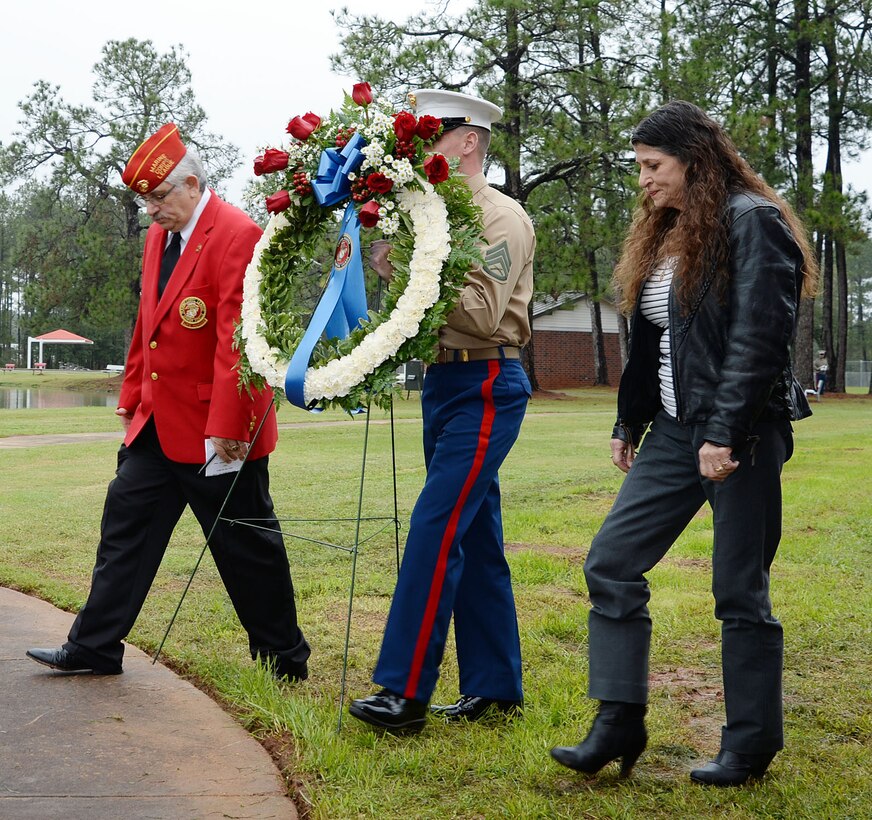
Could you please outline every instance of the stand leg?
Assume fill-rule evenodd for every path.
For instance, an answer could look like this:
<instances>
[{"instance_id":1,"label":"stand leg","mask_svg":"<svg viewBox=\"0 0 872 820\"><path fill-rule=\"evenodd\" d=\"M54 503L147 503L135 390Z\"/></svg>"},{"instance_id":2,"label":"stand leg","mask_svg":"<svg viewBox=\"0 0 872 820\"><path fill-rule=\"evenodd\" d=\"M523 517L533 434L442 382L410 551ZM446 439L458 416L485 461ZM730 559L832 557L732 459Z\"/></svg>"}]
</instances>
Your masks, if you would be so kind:
<instances>
[{"instance_id":1,"label":"stand leg","mask_svg":"<svg viewBox=\"0 0 872 820\"><path fill-rule=\"evenodd\" d=\"M347 668L350 638L350 633L355 585L362 509L370 420L369 405L367 411L359 492L357 519L352 557L352 567L344 650L340 693L339 714L337 729L337 734L341 731L342 725L347 675Z\"/></svg>"},{"instance_id":2,"label":"stand leg","mask_svg":"<svg viewBox=\"0 0 872 820\"><path fill-rule=\"evenodd\" d=\"M152 661L154 665L160 656L163 647L175 622L177 616L211 540L213 534L221 519L223 513L241 474L252 448L258 439L265 421L276 400L273 396L270 406L264 414L252 440L251 444L243 460L242 467L236 473L207 537L178 603Z\"/></svg>"},{"instance_id":3,"label":"stand leg","mask_svg":"<svg viewBox=\"0 0 872 820\"><path fill-rule=\"evenodd\" d=\"M396 563L397 572L399 575L400 559L399 536L398 500L397 487L396 451L395 442L395 434L393 397L391 397L390 408L391 434L391 447L393 488L394 516Z\"/></svg>"}]
</instances>

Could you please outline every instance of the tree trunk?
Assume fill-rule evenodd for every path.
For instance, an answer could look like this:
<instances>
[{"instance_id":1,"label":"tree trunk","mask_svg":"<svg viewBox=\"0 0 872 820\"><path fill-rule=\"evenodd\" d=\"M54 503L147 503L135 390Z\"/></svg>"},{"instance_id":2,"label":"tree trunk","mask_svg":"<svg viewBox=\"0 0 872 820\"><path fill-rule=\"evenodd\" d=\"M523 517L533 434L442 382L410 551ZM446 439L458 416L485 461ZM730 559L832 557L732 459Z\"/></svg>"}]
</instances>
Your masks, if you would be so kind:
<instances>
[{"instance_id":1,"label":"tree trunk","mask_svg":"<svg viewBox=\"0 0 872 820\"><path fill-rule=\"evenodd\" d=\"M778 165L777 153L778 137L777 111L781 104L779 97L779 50L781 46L780 39L777 32L779 0L767 0L766 27L767 31L766 44L766 93L767 129L768 133L767 146L771 149L766 152L763 165L760 170L763 178L772 184L776 176Z\"/></svg>"},{"instance_id":2,"label":"tree trunk","mask_svg":"<svg viewBox=\"0 0 872 820\"><path fill-rule=\"evenodd\" d=\"M522 349L522 363L525 369L533 391L538 391L541 389L537 377L535 367L534 342L534 336L532 332L533 324L533 306L532 299L528 306L528 318L531 329L531 337L528 343Z\"/></svg>"},{"instance_id":3,"label":"tree trunk","mask_svg":"<svg viewBox=\"0 0 872 820\"><path fill-rule=\"evenodd\" d=\"M671 40L671 34L673 25L672 18L667 0L660 0L658 58L658 75L655 79L655 89L659 96L659 100L661 104L669 101L672 97L670 80L672 75L671 68L672 45Z\"/></svg>"},{"instance_id":4,"label":"tree trunk","mask_svg":"<svg viewBox=\"0 0 872 820\"><path fill-rule=\"evenodd\" d=\"M828 386L833 390L832 381L836 363L837 355L833 337L833 288L834 244L833 236L830 228L822 236L823 250L821 264L821 277L822 291L820 296L821 312L821 343L820 347L825 353L829 367L828 374ZM827 174L825 178L825 192L830 183L831 175Z\"/></svg>"},{"instance_id":5,"label":"tree trunk","mask_svg":"<svg viewBox=\"0 0 872 820\"><path fill-rule=\"evenodd\" d=\"M846 392L846 364L848 352L848 287L847 264L845 245L840 239L836 244L837 308L837 343L838 355L836 360L835 391L842 393Z\"/></svg>"},{"instance_id":6,"label":"tree trunk","mask_svg":"<svg viewBox=\"0 0 872 820\"><path fill-rule=\"evenodd\" d=\"M824 207L829 208L828 228L830 232L830 251L827 270L829 303L828 308L828 337L827 354L834 353L834 357L829 359L828 380L835 392L845 392L845 380L848 328L848 288L847 263L845 247L846 221L841 163L842 127L844 108L842 93L842 69L836 32L837 14L833 0L828 0L825 10L823 34L823 43L827 61L826 89L827 93L827 138L828 150L824 189L829 196L824 197ZM837 326L833 339L832 310L834 284L835 288Z\"/></svg>"},{"instance_id":7,"label":"tree trunk","mask_svg":"<svg viewBox=\"0 0 872 820\"><path fill-rule=\"evenodd\" d=\"M503 132L506 136L505 193L525 206L521 172L521 110L522 106L521 93L521 67L524 48L520 41L518 12L516 8L510 7L506 9L505 24L506 43L504 73L504 106Z\"/></svg>"},{"instance_id":8,"label":"tree trunk","mask_svg":"<svg viewBox=\"0 0 872 820\"><path fill-rule=\"evenodd\" d=\"M506 45L504 71L504 88L503 107L505 111L503 122L503 132L506 137L506 161L504 165L505 180L504 192L524 206L525 202L521 171L521 110L522 106L521 91L521 67L524 49L519 36L518 9L510 7L506 10L505 25ZM537 392L540 388L535 367L535 347L532 333L533 323L533 307L531 301L527 308L532 337L522 350L522 362L533 390Z\"/></svg>"},{"instance_id":9,"label":"tree trunk","mask_svg":"<svg viewBox=\"0 0 872 820\"><path fill-rule=\"evenodd\" d=\"M627 319L623 314L619 313L617 318L618 320L618 328L619 344L622 368L622 372L626 364L628 358L629 332Z\"/></svg>"},{"instance_id":10,"label":"tree trunk","mask_svg":"<svg viewBox=\"0 0 872 820\"><path fill-rule=\"evenodd\" d=\"M594 376L594 385L608 385L608 377L599 296L598 276L595 250L591 249L587 252L590 286L588 296L591 321L591 333L593 354Z\"/></svg>"},{"instance_id":11,"label":"tree trunk","mask_svg":"<svg viewBox=\"0 0 872 820\"><path fill-rule=\"evenodd\" d=\"M796 210L801 219L805 219L813 202L813 172L811 98L811 43L809 31L809 0L794 0L794 29L797 33L796 45L794 86L796 133L795 158L796 162ZM805 389L813 387L814 376L813 367L813 300L805 299L800 302L795 349L795 366L798 379Z\"/></svg>"}]
</instances>

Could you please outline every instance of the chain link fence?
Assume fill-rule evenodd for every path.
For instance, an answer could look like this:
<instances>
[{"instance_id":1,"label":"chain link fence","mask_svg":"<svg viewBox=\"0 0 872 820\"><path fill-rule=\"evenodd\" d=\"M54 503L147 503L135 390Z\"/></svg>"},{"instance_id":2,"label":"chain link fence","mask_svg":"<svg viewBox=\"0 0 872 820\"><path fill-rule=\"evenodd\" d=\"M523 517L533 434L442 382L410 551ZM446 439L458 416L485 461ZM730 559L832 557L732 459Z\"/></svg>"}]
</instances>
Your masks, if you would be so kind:
<instances>
[{"instance_id":1,"label":"chain link fence","mask_svg":"<svg viewBox=\"0 0 872 820\"><path fill-rule=\"evenodd\" d=\"M870 384L870 376L872 376L872 361L856 360L852 361L848 360L846 364L845 380L846 384L846 389L855 388L868 388Z\"/></svg>"}]
</instances>

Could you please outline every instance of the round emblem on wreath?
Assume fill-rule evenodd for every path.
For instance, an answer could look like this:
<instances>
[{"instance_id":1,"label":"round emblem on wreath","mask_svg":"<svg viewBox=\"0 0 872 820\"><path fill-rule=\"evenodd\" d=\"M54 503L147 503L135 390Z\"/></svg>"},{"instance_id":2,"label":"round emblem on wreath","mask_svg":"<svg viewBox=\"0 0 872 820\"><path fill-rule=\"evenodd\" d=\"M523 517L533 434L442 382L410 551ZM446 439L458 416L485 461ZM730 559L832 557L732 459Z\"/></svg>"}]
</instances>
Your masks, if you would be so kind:
<instances>
[{"instance_id":1,"label":"round emblem on wreath","mask_svg":"<svg viewBox=\"0 0 872 820\"><path fill-rule=\"evenodd\" d=\"M311 350L302 381L303 406L334 406L349 410L372 404L386 408L396 385L394 371L402 363L415 359L434 361L439 332L458 297L469 270L483 264L480 212L462 175L452 171L447 160L432 149L441 133L441 120L425 115L419 118L373 98L368 83L358 83L339 111L324 119L311 112L291 119L287 129L293 140L284 148L268 148L255 160L254 169L271 216L245 273L241 319L234 335L240 352L239 373L243 388L270 386L284 392L286 375L297 350ZM305 303L309 292L326 290L322 272L329 268L317 254L340 221L344 225L332 256L333 271L348 268L344 276L371 276L368 292L376 292L374 273L364 274L364 264L349 265L376 238L389 241L393 275L380 305L364 306L358 322L344 338L321 336L310 349L311 331L304 322L314 312Z\"/></svg>"},{"instance_id":2,"label":"round emblem on wreath","mask_svg":"<svg viewBox=\"0 0 872 820\"><path fill-rule=\"evenodd\" d=\"M352 251L352 243L348 234L343 234L337 245L334 256L334 264L336 269L341 269L345 267L351 259Z\"/></svg>"}]
</instances>

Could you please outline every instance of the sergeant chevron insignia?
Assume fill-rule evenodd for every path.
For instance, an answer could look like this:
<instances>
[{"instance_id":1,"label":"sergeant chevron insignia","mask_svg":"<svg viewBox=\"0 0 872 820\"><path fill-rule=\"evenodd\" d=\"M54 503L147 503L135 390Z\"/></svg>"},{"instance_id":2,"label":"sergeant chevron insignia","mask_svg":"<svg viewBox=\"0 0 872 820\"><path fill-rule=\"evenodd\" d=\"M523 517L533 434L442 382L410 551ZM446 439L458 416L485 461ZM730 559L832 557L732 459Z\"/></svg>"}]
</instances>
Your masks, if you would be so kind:
<instances>
[{"instance_id":1,"label":"sergeant chevron insignia","mask_svg":"<svg viewBox=\"0 0 872 820\"><path fill-rule=\"evenodd\" d=\"M485 254L483 270L487 275L496 280L502 282L507 281L512 263L508 243L504 240L496 245L488 248Z\"/></svg>"}]
</instances>

